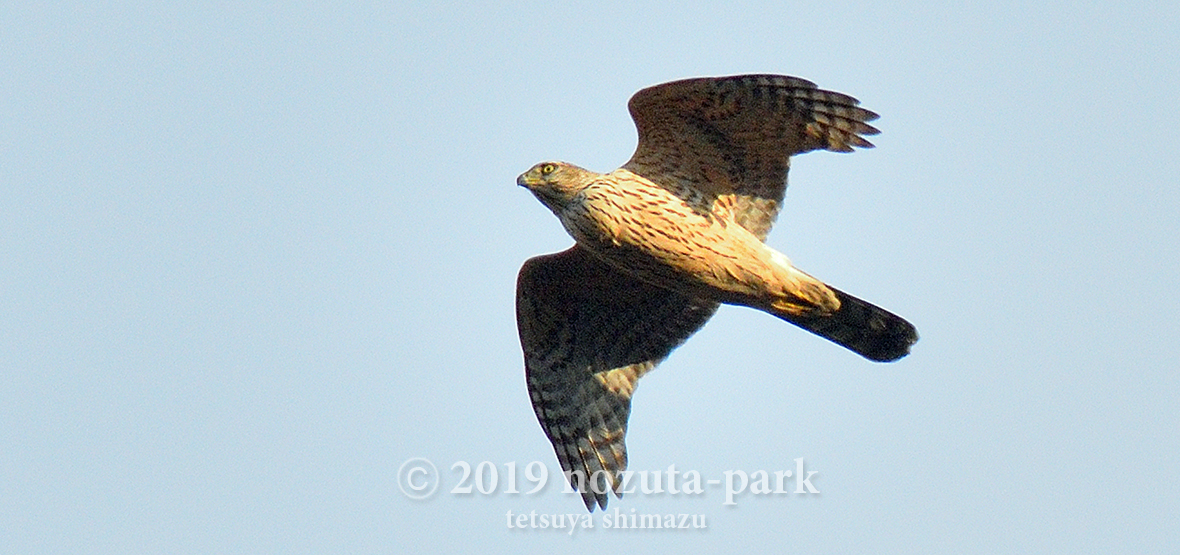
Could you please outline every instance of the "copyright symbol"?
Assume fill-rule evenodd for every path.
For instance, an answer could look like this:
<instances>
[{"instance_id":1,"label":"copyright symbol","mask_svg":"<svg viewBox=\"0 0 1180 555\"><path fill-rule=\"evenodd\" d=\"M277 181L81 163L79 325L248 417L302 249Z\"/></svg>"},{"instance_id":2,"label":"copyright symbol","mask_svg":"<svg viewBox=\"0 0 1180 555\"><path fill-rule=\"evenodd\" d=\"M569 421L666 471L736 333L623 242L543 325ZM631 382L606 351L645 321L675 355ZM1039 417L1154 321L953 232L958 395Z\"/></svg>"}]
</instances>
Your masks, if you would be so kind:
<instances>
[{"instance_id":1,"label":"copyright symbol","mask_svg":"<svg viewBox=\"0 0 1180 555\"><path fill-rule=\"evenodd\" d=\"M399 486L404 495L412 499L424 499L431 496L437 489L439 481L438 471L430 461L424 458L412 458L405 461L399 469L398 474Z\"/></svg>"}]
</instances>

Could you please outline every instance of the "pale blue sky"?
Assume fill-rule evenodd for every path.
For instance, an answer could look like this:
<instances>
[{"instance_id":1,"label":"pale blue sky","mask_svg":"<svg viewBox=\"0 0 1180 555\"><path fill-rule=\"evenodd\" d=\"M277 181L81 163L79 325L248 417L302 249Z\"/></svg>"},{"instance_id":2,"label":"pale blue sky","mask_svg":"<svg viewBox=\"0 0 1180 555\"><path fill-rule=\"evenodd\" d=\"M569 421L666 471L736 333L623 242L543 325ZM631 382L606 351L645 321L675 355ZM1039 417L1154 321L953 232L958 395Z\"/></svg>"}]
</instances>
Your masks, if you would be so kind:
<instances>
[{"instance_id":1,"label":"pale blue sky","mask_svg":"<svg viewBox=\"0 0 1180 555\"><path fill-rule=\"evenodd\" d=\"M889 7L846 2L656 4L642 1L457 7L371 3L120 3L48 5L9 1L0 6L0 544L11 553L384 553L404 551L514 553L786 550L803 553L1151 553L1177 543L1179 441L1180 188L1174 143L1180 124L1180 9L1167 3L914 3ZM877 148L848 155L815 152L794 160L786 206L769 242L811 274L908 317L923 335L909 359L877 365L755 310L727 307L637 389L628 440L632 469L694 469L710 479L730 470L790 470L801 456L818 475L819 496L742 497L726 508L722 494L612 497L611 511L705 514L707 531L508 530L506 512L583 513L582 503L553 484L540 494L454 495L456 461L518 465L540 460L555 474L558 464L528 404L513 311L515 274L524 259L571 244L555 218L513 180L536 161L559 158L605 172L629 158L636 139L625 101L644 86L684 77L750 72L792 74L854 96L880 115ZM429 501L410 501L399 490L397 469L412 456L430 458L442 473L442 488Z\"/></svg>"}]
</instances>

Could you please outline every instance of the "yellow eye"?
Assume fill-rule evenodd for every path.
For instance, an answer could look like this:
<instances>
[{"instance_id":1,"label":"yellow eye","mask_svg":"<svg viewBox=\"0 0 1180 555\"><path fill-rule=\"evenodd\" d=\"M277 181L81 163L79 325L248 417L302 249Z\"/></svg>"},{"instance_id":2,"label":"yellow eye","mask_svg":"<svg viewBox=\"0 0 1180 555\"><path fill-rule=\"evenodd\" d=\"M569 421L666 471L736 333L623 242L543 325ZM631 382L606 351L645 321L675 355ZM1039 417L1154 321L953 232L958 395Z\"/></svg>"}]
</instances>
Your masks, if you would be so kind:
<instances>
[{"instance_id":1,"label":"yellow eye","mask_svg":"<svg viewBox=\"0 0 1180 555\"><path fill-rule=\"evenodd\" d=\"M548 175L552 173L556 170L556 166L553 164L548 164L548 163L541 166L540 170L542 175Z\"/></svg>"}]
</instances>

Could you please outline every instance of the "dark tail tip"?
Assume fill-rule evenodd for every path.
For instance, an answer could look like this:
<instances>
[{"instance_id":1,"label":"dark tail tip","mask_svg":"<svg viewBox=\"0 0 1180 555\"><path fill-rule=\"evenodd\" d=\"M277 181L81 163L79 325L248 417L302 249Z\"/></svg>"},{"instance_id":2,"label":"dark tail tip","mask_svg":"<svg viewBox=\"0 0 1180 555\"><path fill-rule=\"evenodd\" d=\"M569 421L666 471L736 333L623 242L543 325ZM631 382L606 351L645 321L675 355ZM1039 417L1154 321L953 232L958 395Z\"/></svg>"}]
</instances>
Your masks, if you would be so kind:
<instances>
[{"instance_id":1,"label":"dark tail tip","mask_svg":"<svg viewBox=\"0 0 1180 555\"><path fill-rule=\"evenodd\" d=\"M871 360L879 362L891 362L899 359L909 354L911 346L916 343L919 338L915 327L907 321L895 315L881 310L893 318L889 320L879 320L875 317L870 320L870 326L882 325L879 329L869 333L854 351Z\"/></svg>"},{"instance_id":2,"label":"dark tail tip","mask_svg":"<svg viewBox=\"0 0 1180 555\"><path fill-rule=\"evenodd\" d=\"M889 362L897 360L909 354L911 346L919 339L916 328L903 318L872 304L832 288L841 302L841 307L837 312L824 316L783 318L801 327L849 349L871 360L879 362Z\"/></svg>"}]
</instances>

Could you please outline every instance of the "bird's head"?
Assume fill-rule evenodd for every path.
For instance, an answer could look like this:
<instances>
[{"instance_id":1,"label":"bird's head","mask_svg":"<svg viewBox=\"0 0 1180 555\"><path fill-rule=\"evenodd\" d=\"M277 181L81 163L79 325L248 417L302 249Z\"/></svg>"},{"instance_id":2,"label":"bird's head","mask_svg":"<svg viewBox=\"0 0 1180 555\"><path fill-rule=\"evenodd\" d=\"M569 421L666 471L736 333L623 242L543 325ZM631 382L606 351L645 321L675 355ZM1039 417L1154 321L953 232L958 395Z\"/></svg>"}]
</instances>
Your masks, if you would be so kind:
<instances>
[{"instance_id":1,"label":"bird's head","mask_svg":"<svg viewBox=\"0 0 1180 555\"><path fill-rule=\"evenodd\" d=\"M544 204L556 212L562 209L580 192L592 183L597 174L571 164L555 161L539 163L518 177L517 184L528 189Z\"/></svg>"}]
</instances>

